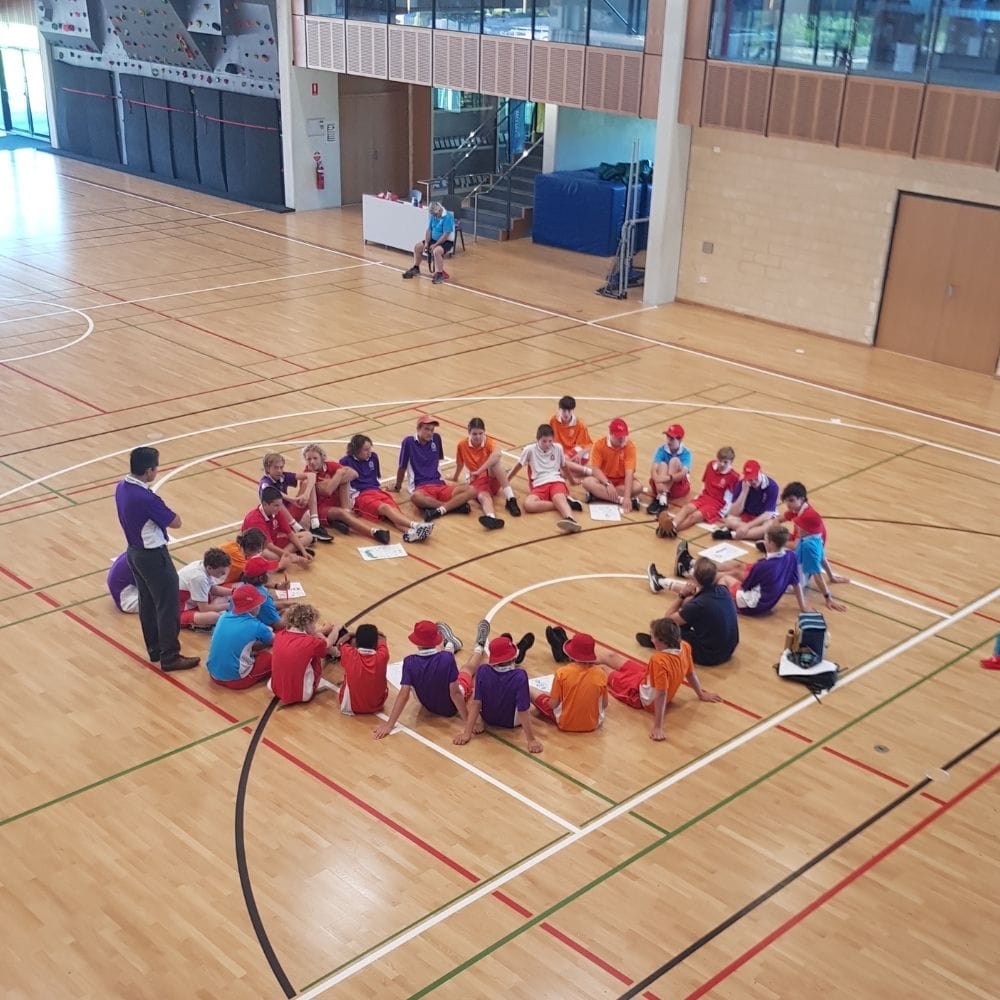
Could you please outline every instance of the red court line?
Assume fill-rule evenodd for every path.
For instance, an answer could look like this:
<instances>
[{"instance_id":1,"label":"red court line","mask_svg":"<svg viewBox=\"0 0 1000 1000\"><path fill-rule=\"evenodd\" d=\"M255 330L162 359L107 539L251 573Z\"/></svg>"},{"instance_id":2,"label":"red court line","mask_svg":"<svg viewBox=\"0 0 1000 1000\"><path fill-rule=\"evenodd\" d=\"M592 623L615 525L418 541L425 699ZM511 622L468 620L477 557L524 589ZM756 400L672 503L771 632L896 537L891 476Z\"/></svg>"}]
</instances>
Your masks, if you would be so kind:
<instances>
[{"instance_id":1,"label":"red court line","mask_svg":"<svg viewBox=\"0 0 1000 1000\"><path fill-rule=\"evenodd\" d=\"M695 1000L705 995L749 961L858 879L869 871L961 801L992 779L1000 770L1000 763L981 775L959 793L922 819L847 875L805 907L795 914L688 995L684 1000Z\"/></svg>"},{"instance_id":2,"label":"red court line","mask_svg":"<svg viewBox=\"0 0 1000 1000\"><path fill-rule=\"evenodd\" d=\"M35 376L16 368L11 362L0 362L5 367L11 371L21 376L44 386L49 389L58 393L76 402L95 410L100 414L107 414L106 410L71 393L66 390L51 384ZM21 431L14 433L24 433Z\"/></svg>"}]
</instances>

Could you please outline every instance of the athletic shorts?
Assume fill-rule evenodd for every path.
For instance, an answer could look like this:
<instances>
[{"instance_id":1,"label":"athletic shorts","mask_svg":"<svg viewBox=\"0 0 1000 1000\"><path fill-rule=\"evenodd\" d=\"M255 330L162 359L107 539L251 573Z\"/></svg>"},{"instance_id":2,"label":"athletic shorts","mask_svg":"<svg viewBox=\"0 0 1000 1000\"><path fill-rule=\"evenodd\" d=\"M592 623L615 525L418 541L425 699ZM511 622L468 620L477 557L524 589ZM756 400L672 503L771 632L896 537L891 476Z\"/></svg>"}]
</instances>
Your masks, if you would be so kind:
<instances>
[{"instance_id":1,"label":"athletic shorts","mask_svg":"<svg viewBox=\"0 0 1000 1000\"><path fill-rule=\"evenodd\" d=\"M240 678L232 680L222 680L212 677L213 682L222 686L234 689L245 689L270 678L272 654L270 650L261 650L254 654L254 661L250 673Z\"/></svg>"},{"instance_id":2,"label":"athletic shorts","mask_svg":"<svg viewBox=\"0 0 1000 1000\"><path fill-rule=\"evenodd\" d=\"M800 568L800 572L803 578L822 573L822 564L824 557L824 549L822 537L818 535L810 535L799 539L796 546L796 552Z\"/></svg>"},{"instance_id":3,"label":"athletic shorts","mask_svg":"<svg viewBox=\"0 0 1000 1000\"><path fill-rule=\"evenodd\" d=\"M373 489L363 491L354 497L354 509L356 513L365 518L375 522L380 521L379 508L383 505L388 505L398 509L398 504L394 498L382 490Z\"/></svg>"},{"instance_id":4,"label":"athletic shorts","mask_svg":"<svg viewBox=\"0 0 1000 1000\"><path fill-rule=\"evenodd\" d=\"M755 609L759 603L760 597L760 591L759 587L754 587L747 591L742 590L739 583L734 583L729 586L729 590L738 610L751 609Z\"/></svg>"},{"instance_id":5,"label":"athletic shorts","mask_svg":"<svg viewBox=\"0 0 1000 1000\"><path fill-rule=\"evenodd\" d=\"M672 484L668 494L668 499L674 501L689 495L691 490L691 483L689 478L685 478ZM649 486L653 495L656 496L658 492L655 482L652 478L649 481Z\"/></svg>"},{"instance_id":6,"label":"athletic shorts","mask_svg":"<svg viewBox=\"0 0 1000 1000\"><path fill-rule=\"evenodd\" d=\"M296 522L307 526L309 523L309 510L308 505L303 506L291 499L285 499L284 504L285 508L291 518Z\"/></svg>"},{"instance_id":7,"label":"athletic shorts","mask_svg":"<svg viewBox=\"0 0 1000 1000\"><path fill-rule=\"evenodd\" d=\"M712 498L703 496L699 496L693 502L693 506L700 511L706 524L713 524L719 522L722 517L722 504L718 501Z\"/></svg>"},{"instance_id":8,"label":"athletic shorts","mask_svg":"<svg viewBox=\"0 0 1000 1000\"><path fill-rule=\"evenodd\" d=\"M551 502L556 495L568 495L568 488L564 482L555 482L531 488L531 495L535 496L542 500Z\"/></svg>"},{"instance_id":9,"label":"athletic shorts","mask_svg":"<svg viewBox=\"0 0 1000 1000\"><path fill-rule=\"evenodd\" d=\"M474 691L474 683L472 674L467 671L460 670L457 679L461 690L466 701L469 701Z\"/></svg>"},{"instance_id":10,"label":"athletic shorts","mask_svg":"<svg viewBox=\"0 0 1000 1000\"><path fill-rule=\"evenodd\" d=\"M451 500L454 493L454 485L443 484L427 484L416 487L413 492L422 494L442 504Z\"/></svg>"},{"instance_id":11,"label":"athletic shorts","mask_svg":"<svg viewBox=\"0 0 1000 1000\"><path fill-rule=\"evenodd\" d=\"M647 665L635 660L628 660L619 668L608 673L608 690L613 697L632 708L642 710L643 706L639 695L639 688L645 678L647 671Z\"/></svg>"},{"instance_id":12,"label":"athletic shorts","mask_svg":"<svg viewBox=\"0 0 1000 1000\"><path fill-rule=\"evenodd\" d=\"M762 515L758 514L756 515L743 512L740 516L740 520L744 523L749 523L755 520ZM765 512L770 519L773 519L777 517L777 511L773 512Z\"/></svg>"},{"instance_id":13,"label":"athletic shorts","mask_svg":"<svg viewBox=\"0 0 1000 1000\"><path fill-rule=\"evenodd\" d=\"M501 490L501 485L498 479L488 474L482 474L474 480L470 482L470 486L476 490L477 494L485 492L495 497Z\"/></svg>"},{"instance_id":14,"label":"athletic shorts","mask_svg":"<svg viewBox=\"0 0 1000 1000\"><path fill-rule=\"evenodd\" d=\"M182 589L179 593L179 624L181 628L194 628L194 616L196 612L197 608L187 608L186 605L190 597L190 593Z\"/></svg>"}]
</instances>

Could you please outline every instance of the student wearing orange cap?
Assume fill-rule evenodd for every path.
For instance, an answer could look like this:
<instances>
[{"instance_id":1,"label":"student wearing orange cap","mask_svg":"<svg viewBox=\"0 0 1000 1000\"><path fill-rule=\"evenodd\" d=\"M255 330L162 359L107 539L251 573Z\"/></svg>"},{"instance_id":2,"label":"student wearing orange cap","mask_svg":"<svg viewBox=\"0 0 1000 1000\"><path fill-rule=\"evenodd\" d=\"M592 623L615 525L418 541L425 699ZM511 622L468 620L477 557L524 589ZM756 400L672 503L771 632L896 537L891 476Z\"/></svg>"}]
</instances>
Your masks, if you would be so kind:
<instances>
[{"instance_id":1,"label":"student wearing orange cap","mask_svg":"<svg viewBox=\"0 0 1000 1000\"><path fill-rule=\"evenodd\" d=\"M647 506L647 512L652 516L657 516L672 501L677 501L689 494L691 489L690 474L692 459L691 452L683 443L685 432L683 426L675 423L667 427L664 431L666 442L658 447L653 457L649 485L655 499Z\"/></svg>"},{"instance_id":2,"label":"student wearing orange cap","mask_svg":"<svg viewBox=\"0 0 1000 1000\"><path fill-rule=\"evenodd\" d=\"M582 484L593 500L620 504L624 510L639 510L639 504L636 494L640 491L635 477L636 461L636 447L629 437L629 429L625 419L618 417L610 421L607 437L603 437L592 445L590 461L590 474L584 477Z\"/></svg>"}]
</instances>

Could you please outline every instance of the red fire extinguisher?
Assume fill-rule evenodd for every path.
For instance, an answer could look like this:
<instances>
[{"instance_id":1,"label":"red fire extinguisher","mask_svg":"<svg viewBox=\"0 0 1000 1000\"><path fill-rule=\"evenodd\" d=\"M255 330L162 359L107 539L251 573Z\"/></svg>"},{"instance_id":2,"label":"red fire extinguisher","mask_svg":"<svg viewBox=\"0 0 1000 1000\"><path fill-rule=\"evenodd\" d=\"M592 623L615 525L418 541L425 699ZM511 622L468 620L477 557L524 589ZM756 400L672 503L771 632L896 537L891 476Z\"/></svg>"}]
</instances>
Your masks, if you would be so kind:
<instances>
[{"instance_id":1,"label":"red fire extinguisher","mask_svg":"<svg viewBox=\"0 0 1000 1000\"><path fill-rule=\"evenodd\" d=\"M317 190L325 190L325 173L320 152L315 152L313 157L315 162L315 184Z\"/></svg>"}]
</instances>

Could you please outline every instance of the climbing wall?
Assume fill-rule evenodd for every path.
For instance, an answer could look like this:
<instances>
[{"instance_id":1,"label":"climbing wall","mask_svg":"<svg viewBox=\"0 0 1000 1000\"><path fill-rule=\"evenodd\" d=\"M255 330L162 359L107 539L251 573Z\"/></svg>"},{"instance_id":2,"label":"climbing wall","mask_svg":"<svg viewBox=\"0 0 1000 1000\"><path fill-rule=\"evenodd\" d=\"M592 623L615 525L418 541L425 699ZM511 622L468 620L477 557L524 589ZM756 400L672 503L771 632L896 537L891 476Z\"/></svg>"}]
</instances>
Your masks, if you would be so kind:
<instances>
[{"instance_id":1,"label":"climbing wall","mask_svg":"<svg viewBox=\"0 0 1000 1000\"><path fill-rule=\"evenodd\" d=\"M278 97L278 79L275 0L244 2L237 0L37 0L38 25L53 48L53 59L83 68L92 68L259 96Z\"/></svg>"}]
</instances>

